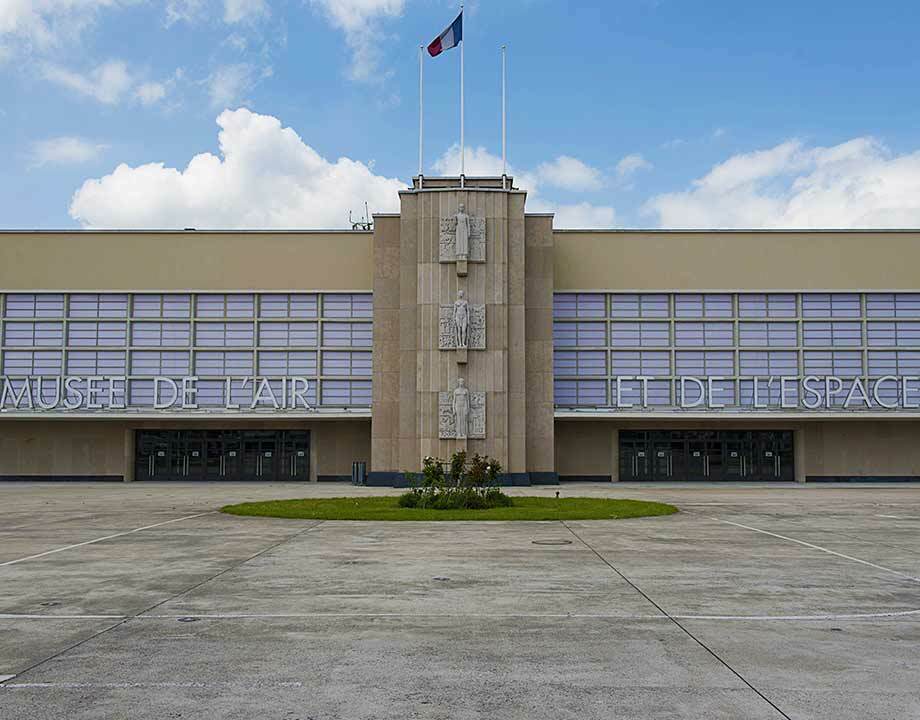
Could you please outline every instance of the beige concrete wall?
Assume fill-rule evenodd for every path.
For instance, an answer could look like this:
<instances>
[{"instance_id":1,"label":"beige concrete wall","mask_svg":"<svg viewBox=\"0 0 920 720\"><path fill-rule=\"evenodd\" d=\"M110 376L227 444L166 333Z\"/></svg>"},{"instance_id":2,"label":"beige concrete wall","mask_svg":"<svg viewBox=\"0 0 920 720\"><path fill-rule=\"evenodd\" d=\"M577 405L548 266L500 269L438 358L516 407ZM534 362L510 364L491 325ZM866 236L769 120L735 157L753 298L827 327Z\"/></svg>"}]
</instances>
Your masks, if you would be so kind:
<instances>
[{"instance_id":1,"label":"beige concrete wall","mask_svg":"<svg viewBox=\"0 0 920 720\"><path fill-rule=\"evenodd\" d=\"M311 435L311 450L315 448L316 476L350 476L352 461L365 461L369 470L371 466L371 429L369 420L359 420L357 421L334 421L314 423L310 425Z\"/></svg>"},{"instance_id":2,"label":"beige concrete wall","mask_svg":"<svg viewBox=\"0 0 920 720\"><path fill-rule=\"evenodd\" d=\"M555 421L555 460L556 470L561 477L570 476L613 476L611 442L613 435L612 430L618 425L608 421Z\"/></svg>"},{"instance_id":3,"label":"beige concrete wall","mask_svg":"<svg viewBox=\"0 0 920 720\"><path fill-rule=\"evenodd\" d=\"M555 231L555 290L686 290L690 291L747 289L756 290L917 290L920 261L920 232L757 232Z\"/></svg>"},{"instance_id":4,"label":"beige concrete wall","mask_svg":"<svg viewBox=\"0 0 920 720\"><path fill-rule=\"evenodd\" d=\"M843 421L806 424L804 432L805 436L806 476L909 476L920 477L920 421Z\"/></svg>"},{"instance_id":5,"label":"beige concrete wall","mask_svg":"<svg viewBox=\"0 0 920 720\"><path fill-rule=\"evenodd\" d=\"M419 448L416 464L426 455L445 458L464 445L470 454L477 453L494 457L510 472L523 472L523 447L512 457L509 445L509 366L512 354L518 354L519 368L523 375L523 322L519 325L521 340L512 347L509 332L509 314L515 309L523 318L523 257L519 257L516 270L512 271L509 260L512 206L511 194L473 188L463 190L405 193L401 197L416 196L414 218L411 205L403 205L402 214L405 221L415 224L418 233L417 254L416 330L417 346L416 370L417 430ZM466 366L457 365L455 353L438 350L439 306L454 304L459 289L463 289L470 304L486 306L486 350L469 350ZM439 393L453 389L462 375L471 391L484 391L486 395L486 438L461 441L439 439ZM455 263L439 263L440 219L454 215L462 202L470 215L486 218L486 263L468 263L468 276L458 277ZM521 226L517 231L519 254L523 247L523 230ZM523 387L519 387L517 398L523 410ZM514 208L523 221L523 202ZM521 277L511 283L513 271ZM516 286L512 297L511 284Z\"/></svg>"},{"instance_id":6,"label":"beige concrete wall","mask_svg":"<svg viewBox=\"0 0 920 720\"><path fill-rule=\"evenodd\" d=\"M131 477L133 473L133 431L137 429L203 429L212 428L241 429L302 429L311 431L311 480L318 475L350 476L352 462L356 460L371 462L370 419L351 420L291 421L162 421L39 421L13 420L0 422L0 476L33 475L78 476L86 475Z\"/></svg>"},{"instance_id":7,"label":"beige concrete wall","mask_svg":"<svg viewBox=\"0 0 920 720\"><path fill-rule=\"evenodd\" d=\"M118 422L33 421L12 420L0 422L0 476L38 475L51 476L123 476L125 469L125 436L123 424Z\"/></svg>"},{"instance_id":8,"label":"beige concrete wall","mask_svg":"<svg viewBox=\"0 0 920 720\"><path fill-rule=\"evenodd\" d=\"M401 215L376 217L374 246L375 258L374 400L373 405L372 469L377 472L397 472L419 468L425 455L448 458L457 448L498 458L507 472L528 471L525 326L525 241L524 193L501 190L500 180L470 181L462 191L455 182L425 181L425 189L401 193ZM439 439L439 393L454 389L458 377L464 377L470 390L486 392L486 438L461 441ZM456 353L439 350L439 306L453 304L461 288L470 303L486 307L486 349L468 351L466 364L458 364ZM470 214L486 219L487 246L485 263L469 263L466 276L458 276L456 263L439 263L440 219L454 215L462 202ZM541 244L551 248L551 232L544 228ZM534 269L542 278L546 273L546 262ZM544 305L550 302L551 295L540 300Z\"/></svg>"},{"instance_id":9,"label":"beige concrete wall","mask_svg":"<svg viewBox=\"0 0 920 720\"><path fill-rule=\"evenodd\" d=\"M370 290L373 280L373 235L368 232L137 232L133 231L103 232L0 232L0 290L44 290L243 290Z\"/></svg>"},{"instance_id":10,"label":"beige concrete wall","mask_svg":"<svg viewBox=\"0 0 920 720\"><path fill-rule=\"evenodd\" d=\"M414 252L410 257L406 245L412 245L414 227L404 231L400 217L375 217L374 248L374 276L373 281L374 305L371 454L369 471L394 472L415 466L401 464L400 457L400 440L414 436L414 411L400 402L404 400L411 403L414 398L414 383L409 388L408 381L412 374L401 374L401 364L408 361L413 368L415 363L414 340L415 317L406 318L403 308L414 308L414 291L406 306L404 296L408 289L401 287L401 276L408 276L403 266L415 268ZM406 342L412 342L412 349L404 348ZM406 243L401 246L401 237L407 237Z\"/></svg>"},{"instance_id":11,"label":"beige concrete wall","mask_svg":"<svg viewBox=\"0 0 920 720\"><path fill-rule=\"evenodd\" d=\"M554 276L552 218L548 216L526 216L525 223L526 254L525 259L525 318L526 408L526 468L528 472L555 472L553 361L552 316ZM521 380L512 372L511 381L513 385Z\"/></svg>"}]
</instances>

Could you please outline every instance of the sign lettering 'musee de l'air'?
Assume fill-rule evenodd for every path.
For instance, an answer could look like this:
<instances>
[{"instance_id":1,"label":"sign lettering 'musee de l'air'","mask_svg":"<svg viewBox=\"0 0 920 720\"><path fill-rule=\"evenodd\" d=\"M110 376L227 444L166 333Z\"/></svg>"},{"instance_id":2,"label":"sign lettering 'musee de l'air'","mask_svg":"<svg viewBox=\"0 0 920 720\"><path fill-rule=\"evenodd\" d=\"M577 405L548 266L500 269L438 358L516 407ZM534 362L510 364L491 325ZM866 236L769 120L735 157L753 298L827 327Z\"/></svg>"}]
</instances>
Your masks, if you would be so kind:
<instances>
[{"instance_id":1,"label":"sign lettering 'musee de l'air'","mask_svg":"<svg viewBox=\"0 0 920 720\"><path fill-rule=\"evenodd\" d=\"M188 376L180 378L153 377L151 399L145 407L127 401L128 378L124 376L27 376L19 377L3 376L0 394L0 409L45 411L110 410L198 410L199 376ZM219 378L223 384L224 410L237 410L271 408L275 410L313 410L306 397L310 386L307 377L287 376L279 378L251 377L231 377ZM244 391L252 388L251 400L247 403L232 402L234 390Z\"/></svg>"}]
</instances>

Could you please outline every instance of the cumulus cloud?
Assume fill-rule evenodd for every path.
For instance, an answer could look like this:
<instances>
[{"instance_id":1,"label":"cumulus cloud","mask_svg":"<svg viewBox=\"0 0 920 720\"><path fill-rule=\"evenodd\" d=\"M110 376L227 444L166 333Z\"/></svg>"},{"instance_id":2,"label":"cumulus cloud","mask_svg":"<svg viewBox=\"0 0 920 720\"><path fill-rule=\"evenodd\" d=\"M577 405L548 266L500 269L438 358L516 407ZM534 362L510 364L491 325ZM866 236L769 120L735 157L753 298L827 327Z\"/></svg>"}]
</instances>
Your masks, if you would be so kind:
<instances>
[{"instance_id":1,"label":"cumulus cloud","mask_svg":"<svg viewBox=\"0 0 920 720\"><path fill-rule=\"evenodd\" d=\"M378 70L380 59L379 24L383 19L399 17L404 9L406 0L311 0L312 4L320 10L334 27L343 31L352 56L349 74L353 80L368 81L379 77Z\"/></svg>"},{"instance_id":2,"label":"cumulus cloud","mask_svg":"<svg viewBox=\"0 0 920 720\"><path fill-rule=\"evenodd\" d=\"M83 138L68 136L62 136L34 142L31 149L31 167L40 167L52 164L57 165L80 164L97 158L108 146L103 144L94 143Z\"/></svg>"},{"instance_id":3,"label":"cumulus cloud","mask_svg":"<svg viewBox=\"0 0 920 720\"><path fill-rule=\"evenodd\" d=\"M555 212L555 228L589 228L610 227L614 225L616 215L613 207L584 202L573 204L558 203L543 197L542 186L553 184L547 182L540 168L573 167L575 163L586 168L591 169L576 159L562 156L554 160L540 165L534 172L508 167L508 174L514 177L515 185L528 192L527 208L529 212ZM491 153L484 147L465 148L464 161L466 175L500 176L502 168L501 158ZM432 166L435 171L444 175L458 175L460 168L460 147L455 143L443 153ZM583 172L579 174L581 182L586 179ZM557 182L555 186L563 186Z\"/></svg>"},{"instance_id":4,"label":"cumulus cloud","mask_svg":"<svg viewBox=\"0 0 920 720\"><path fill-rule=\"evenodd\" d=\"M920 151L896 156L882 142L870 137L859 137L831 147L810 147L797 140L790 140L768 149L737 155L714 167L684 191L659 195L646 203L643 209L662 226L702 228L872 228L920 226Z\"/></svg>"},{"instance_id":5,"label":"cumulus cloud","mask_svg":"<svg viewBox=\"0 0 920 720\"><path fill-rule=\"evenodd\" d=\"M205 152L194 157L184 169L166 167L162 162L133 167L122 164L103 178L87 180L74 195L69 212L83 227L132 228L183 228L306 228L347 226L349 210L359 211L366 200L373 212L398 212L398 191L406 187L399 179L376 176L366 164L345 157L330 162L302 140L291 128L284 128L277 118L242 109L224 111L218 116L220 156Z\"/></svg>"},{"instance_id":6,"label":"cumulus cloud","mask_svg":"<svg viewBox=\"0 0 920 720\"><path fill-rule=\"evenodd\" d=\"M547 185L573 191L582 191L597 190L603 186L602 172L573 157L562 155L551 162L546 162L539 165L536 172L540 180Z\"/></svg>"}]
</instances>

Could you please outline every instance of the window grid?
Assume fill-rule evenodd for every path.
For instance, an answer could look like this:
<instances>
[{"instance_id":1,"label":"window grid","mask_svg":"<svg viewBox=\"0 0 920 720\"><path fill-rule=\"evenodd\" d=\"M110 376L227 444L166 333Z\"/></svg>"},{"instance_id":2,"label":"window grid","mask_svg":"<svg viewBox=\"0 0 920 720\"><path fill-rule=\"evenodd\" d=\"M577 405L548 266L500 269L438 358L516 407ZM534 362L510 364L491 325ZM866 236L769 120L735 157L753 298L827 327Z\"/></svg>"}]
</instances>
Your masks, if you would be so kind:
<instances>
[{"instance_id":1,"label":"window grid","mask_svg":"<svg viewBox=\"0 0 920 720\"><path fill-rule=\"evenodd\" d=\"M645 374L669 383L676 404L679 378L689 372L678 372L678 355L689 353L715 353L721 366L732 369L722 374L735 399L734 410L743 409L748 403L752 373L742 372L759 366L758 355L769 370L789 368L780 375L807 377L813 367L833 368L848 388L854 378L860 378L868 389L870 381L886 374L899 375L913 374L920 365L920 293L764 293L644 293L557 292L554 299L554 352L573 359L586 352L608 351L607 375L599 373L600 365L570 362L556 363L557 407L615 407L615 393L611 390L604 406L580 401L583 394L575 383L607 379L613 387L617 376ZM638 359L648 353L667 357L668 367L649 373ZM734 342L724 346L724 333L718 341L705 328L713 323L730 325ZM688 325L699 325L701 332L694 344L677 344L680 337L686 342ZM578 313L581 307L606 307L607 319L602 322L595 313ZM587 334L575 331L582 323L598 323L602 326ZM591 337L591 344L580 344L579 336ZM707 312L707 298L719 314ZM596 338L606 336L606 345L598 346ZM626 363L616 361L631 355L636 359ZM652 324L659 325L656 332L648 332ZM822 354L827 356L827 363L818 362ZM828 343L820 342L825 329ZM762 379L771 373L756 373ZM649 409L655 405L650 396Z\"/></svg>"},{"instance_id":2,"label":"window grid","mask_svg":"<svg viewBox=\"0 0 920 720\"><path fill-rule=\"evenodd\" d=\"M233 358L226 371L235 377L245 377L247 373L234 374L236 368L252 368L248 374L268 378L277 392L282 375L305 376L311 385L307 396L312 406L365 408L370 406L373 298L371 293L89 293L0 293L0 369L4 366L6 350L15 353L11 367L25 367L22 353L59 353L61 374L76 375L104 374L126 376L126 395L136 395L144 406L149 399L142 383L151 383L154 376L173 377L195 374L195 368L211 365L217 352ZM259 345L261 327L277 323L313 325L316 334L291 344ZM252 326L252 339L248 342L199 343L201 325L206 331L220 324ZM135 341L137 329L169 326L184 328L178 342L143 344ZM7 326L12 323L21 323L21 337L33 337L49 323L55 325L54 342L39 345L7 343ZM119 332L117 344L87 344L84 333L71 331L71 323L78 329L117 325L124 327L124 338ZM297 358L298 367L283 373L263 372L259 366L259 352L284 353L286 358ZM201 374L199 396L213 404L214 372ZM332 323L342 332L336 333L336 344L325 344L324 325ZM323 374L323 367L334 367L344 354L351 360L346 375L339 366L330 374ZM151 363L152 353L170 355L170 363ZM8 317L9 296L18 298L12 317ZM235 383L233 402L247 401ZM133 372L144 366L158 367L161 372ZM69 368L93 368L95 372L70 372ZM97 357L111 359L116 353L120 361L102 363ZM187 372L173 372L174 367L187 368ZM323 362L325 353L330 353L332 361ZM49 316L49 306L58 314ZM328 381L329 392L322 390Z\"/></svg>"}]
</instances>

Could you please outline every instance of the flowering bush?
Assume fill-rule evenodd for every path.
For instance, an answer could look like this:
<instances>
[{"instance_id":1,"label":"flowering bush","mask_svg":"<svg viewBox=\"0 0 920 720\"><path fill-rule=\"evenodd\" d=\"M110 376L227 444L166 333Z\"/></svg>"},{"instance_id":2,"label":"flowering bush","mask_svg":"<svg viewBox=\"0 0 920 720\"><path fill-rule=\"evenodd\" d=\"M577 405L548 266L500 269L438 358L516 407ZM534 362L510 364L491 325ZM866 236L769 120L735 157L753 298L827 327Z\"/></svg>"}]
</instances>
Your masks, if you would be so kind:
<instances>
[{"instance_id":1,"label":"flowering bush","mask_svg":"<svg viewBox=\"0 0 920 720\"><path fill-rule=\"evenodd\" d=\"M421 476L407 472L406 477L413 489L399 497L399 506L429 509L481 509L512 506L512 499L497 488L502 467L496 460L475 454L468 464L466 451L456 451L448 463L429 456L424 458ZM444 468L449 465L449 472Z\"/></svg>"}]
</instances>

